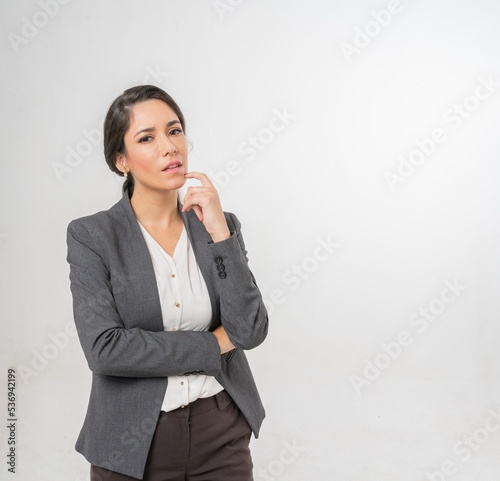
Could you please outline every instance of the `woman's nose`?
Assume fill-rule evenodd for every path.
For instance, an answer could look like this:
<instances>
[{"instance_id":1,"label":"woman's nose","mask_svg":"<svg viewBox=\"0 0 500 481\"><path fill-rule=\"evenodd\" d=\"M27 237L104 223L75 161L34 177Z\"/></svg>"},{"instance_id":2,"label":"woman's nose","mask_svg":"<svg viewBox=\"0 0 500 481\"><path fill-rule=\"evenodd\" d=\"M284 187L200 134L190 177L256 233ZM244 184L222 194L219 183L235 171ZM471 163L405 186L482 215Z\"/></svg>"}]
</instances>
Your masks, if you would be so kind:
<instances>
[{"instance_id":1,"label":"woman's nose","mask_svg":"<svg viewBox=\"0 0 500 481\"><path fill-rule=\"evenodd\" d=\"M161 152L162 156L166 156L168 153L172 154L176 152L177 150L175 144L166 136L165 135L162 139L161 146Z\"/></svg>"}]
</instances>

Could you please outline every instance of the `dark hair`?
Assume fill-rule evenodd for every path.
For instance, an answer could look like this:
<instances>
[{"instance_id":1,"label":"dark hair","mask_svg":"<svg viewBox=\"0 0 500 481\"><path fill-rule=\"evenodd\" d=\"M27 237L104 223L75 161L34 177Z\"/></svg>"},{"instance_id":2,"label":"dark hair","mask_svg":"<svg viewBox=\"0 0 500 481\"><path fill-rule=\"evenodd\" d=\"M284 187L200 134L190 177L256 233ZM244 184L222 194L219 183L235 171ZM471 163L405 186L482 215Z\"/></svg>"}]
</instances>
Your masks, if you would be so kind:
<instances>
[{"instance_id":1,"label":"dark hair","mask_svg":"<svg viewBox=\"0 0 500 481\"><path fill-rule=\"evenodd\" d=\"M124 176L122 172L118 170L115 164L117 155L125 153L125 148L124 137L130 126L130 120L133 107L137 104L148 100L155 99L165 102L175 113L179 119L183 130L185 131L185 119L179 107L172 97L163 90L158 87L151 85L141 85L126 89L111 105L104 120L104 153L106 162L111 170L119 175ZM123 192L127 191L130 198L134 189L134 180L131 174L129 173L123 185Z\"/></svg>"}]
</instances>

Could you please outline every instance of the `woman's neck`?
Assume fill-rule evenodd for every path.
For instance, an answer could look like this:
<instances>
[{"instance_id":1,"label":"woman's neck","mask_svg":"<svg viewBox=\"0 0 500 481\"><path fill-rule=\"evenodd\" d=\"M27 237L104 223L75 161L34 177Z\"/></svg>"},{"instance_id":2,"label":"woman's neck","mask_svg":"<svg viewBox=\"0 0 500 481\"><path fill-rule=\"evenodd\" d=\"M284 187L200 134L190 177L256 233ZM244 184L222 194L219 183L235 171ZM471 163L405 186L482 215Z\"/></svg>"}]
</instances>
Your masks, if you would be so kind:
<instances>
[{"instance_id":1,"label":"woman's neck","mask_svg":"<svg viewBox=\"0 0 500 481\"><path fill-rule=\"evenodd\" d=\"M167 229L178 222L180 218L177 205L177 190L161 191L146 191L142 189L135 189L130 200L132 208L137 219L145 227L153 227L159 229Z\"/></svg>"}]
</instances>

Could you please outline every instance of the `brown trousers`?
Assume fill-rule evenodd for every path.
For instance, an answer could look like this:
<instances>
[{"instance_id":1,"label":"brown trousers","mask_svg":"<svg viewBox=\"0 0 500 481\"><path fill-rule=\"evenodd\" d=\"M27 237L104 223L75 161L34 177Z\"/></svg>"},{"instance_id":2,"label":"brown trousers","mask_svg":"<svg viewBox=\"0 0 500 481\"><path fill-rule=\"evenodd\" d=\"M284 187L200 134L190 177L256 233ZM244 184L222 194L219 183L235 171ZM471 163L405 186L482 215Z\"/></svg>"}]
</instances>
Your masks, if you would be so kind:
<instances>
[{"instance_id":1,"label":"brown trousers","mask_svg":"<svg viewBox=\"0 0 500 481\"><path fill-rule=\"evenodd\" d=\"M146 464L143 481L253 481L252 471L253 467L249 446L251 430L246 420L225 390L209 398L201 398L187 406L170 412L161 412L154 435ZM91 481L138 481L135 478L92 465L91 470Z\"/></svg>"}]
</instances>

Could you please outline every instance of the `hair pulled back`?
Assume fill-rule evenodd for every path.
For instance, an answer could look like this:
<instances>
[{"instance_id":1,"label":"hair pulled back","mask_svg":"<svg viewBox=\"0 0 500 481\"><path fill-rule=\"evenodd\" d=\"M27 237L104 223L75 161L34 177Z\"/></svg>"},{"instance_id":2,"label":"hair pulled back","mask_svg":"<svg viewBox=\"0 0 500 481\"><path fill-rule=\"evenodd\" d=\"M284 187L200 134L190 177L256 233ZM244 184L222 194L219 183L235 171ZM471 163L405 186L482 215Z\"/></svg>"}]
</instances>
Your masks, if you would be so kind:
<instances>
[{"instance_id":1,"label":"hair pulled back","mask_svg":"<svg viewBox=\"0 0 500 481\"><path fill-rule=\"evenodd\" d=\"M172 109L179 119L183 130L185 131L185 119L179 107L170 95L160 88L152 85L141 85L127 89L118 97L114 100L109 109L105 118L104 125L104 154L106 162L110 169L119 175L124 176L124 173L117 169L116 164L116 155L125 153L125 146L124 137L130 126L131 116L133 107L137 104L145 101L155 99L163 101ZM127 177L123 185L123 192L127 191L130 198L134 189L134 180L130 172Z\"/></svg>"}]
</instances>

